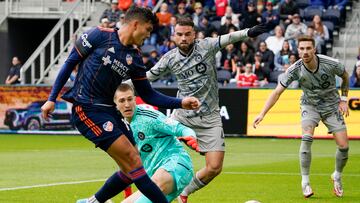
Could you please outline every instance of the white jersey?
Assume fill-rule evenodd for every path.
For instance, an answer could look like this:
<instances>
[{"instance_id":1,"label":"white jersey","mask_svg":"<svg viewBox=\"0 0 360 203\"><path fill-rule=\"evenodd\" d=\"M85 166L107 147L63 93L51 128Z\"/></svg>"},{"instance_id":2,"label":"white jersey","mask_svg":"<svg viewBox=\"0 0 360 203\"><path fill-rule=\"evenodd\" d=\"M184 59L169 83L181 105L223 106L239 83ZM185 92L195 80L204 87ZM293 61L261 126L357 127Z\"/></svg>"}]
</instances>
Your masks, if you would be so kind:
<instances>
[{"instance_id":1,"label":"white jersey","mask_svg":"<svg viewBox=\"0 0 360 203\"><path fill-rule=\"evenodd\" d=\"M182 98L188 96L193 96L199 99L201 103L201 108L197 111L180 109L176 111L184 111L184 117L190 117L210 115L214 111L219 110L219 103L218 86L216 65L215 54L221 49L220 44L220 37L218 38L207 38L200 40L195 40L193 51L187 56L182 55L178 48L173 49L166 53L160 60L151 70L147 72L147 76L150 81L154 81L167 73L171 72L177 77L179 91L177 97Z\"/></svg>"},{"instance_id":2,"label":"white jersey","mask_svg":"<svg viewBox=\"0 0 360 203\"><path fill-rule=\"evenodd\" d=\"M344 74L345 68L338 60L324 55L317 54L318 55L314 56L318 58L318 66L316 72L312 72L305 67L301 59L296 62L291 66L289 68L281 79L280 84L286 87L293 81L298 80L301 88L303 92L301 99L301 105L311 105L315 107L319 112L325 114L337 110L339 103L340 99L338 91L336 87L336 75L340 77Z\"/></svg>"}]
</instances>

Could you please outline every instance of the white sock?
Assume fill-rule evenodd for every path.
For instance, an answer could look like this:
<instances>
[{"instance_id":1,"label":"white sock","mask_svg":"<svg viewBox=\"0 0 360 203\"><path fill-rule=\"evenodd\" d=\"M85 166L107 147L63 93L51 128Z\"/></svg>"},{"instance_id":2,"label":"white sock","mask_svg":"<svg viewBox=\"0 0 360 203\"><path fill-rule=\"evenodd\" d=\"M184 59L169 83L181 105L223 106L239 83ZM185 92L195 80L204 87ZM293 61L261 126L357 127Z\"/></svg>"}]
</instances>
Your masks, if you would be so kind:
<instances>
[{"instance_id":1,"label":"white sock","mask_svg":"<svg viewBox=\"0 0 360 203\"><path fill-rule=\"evenodd\" d=\"M88 203L101 203L95 198L97 197L93 196L89 198L88 199Z\"/></svg>"},{"instance_id":2,"label":"white sock","mask_svg":"<svg viewBox=\"0 0 360 203\"><path fill-rule=\"evenodd\" d=\"M302 186L308 185L310 183L309 176L310 175L302 175L302 180L301 184L302 182Z\"/></svg>"},{"instance_id":3,"label":"white sock","mask_svg":"<svg viewBox=\"0 0 360 203\"><path fill-rule=\"evenodd\" d=\"M333 172L334 176L334 179L341 179L341 175L342 173L335 170L334 174Z\"/></svg>"},{"instance_id":4,"label":"white sock","mask_svg":"<svg viewBox=\"0 0 360 203\"><path fill-rule=\"evenodd\" d=\"M201 181L201 180L197 178L197 173L196 173L192 180L190 182L185 188L181 194L185 196L187 196L196 191L200 189L206 185L207 184Z\"/></svg>"}]
</instances>

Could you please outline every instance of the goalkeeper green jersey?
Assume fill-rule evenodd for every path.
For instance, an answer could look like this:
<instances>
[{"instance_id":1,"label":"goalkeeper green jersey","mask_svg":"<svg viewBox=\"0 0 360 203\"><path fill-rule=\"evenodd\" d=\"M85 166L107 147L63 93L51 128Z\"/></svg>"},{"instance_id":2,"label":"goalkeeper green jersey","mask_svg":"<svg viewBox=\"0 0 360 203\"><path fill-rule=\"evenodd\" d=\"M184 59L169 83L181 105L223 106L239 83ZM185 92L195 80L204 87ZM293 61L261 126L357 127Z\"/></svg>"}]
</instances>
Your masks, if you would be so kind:
<instances>
[{"instance_id":1,"label":"goalkeeper green jersey","mask_svg":"<svg viewBox=\"0 0 360 203\"><path fill-rule=\"evenodd\" d=\"M180 156L189 163L181 163L185 164L192 169L192 163L189 155L183 148L182 144L177 139L177 137L188 136L196 137L195 132L191 129L170 118L166 117L165 115L158 111L140 106L136 106L136 108L130 124L144 167L149 175L152 176L156 170L166 163L169 158L176 156Z\"/></svg>"}]
</instances>

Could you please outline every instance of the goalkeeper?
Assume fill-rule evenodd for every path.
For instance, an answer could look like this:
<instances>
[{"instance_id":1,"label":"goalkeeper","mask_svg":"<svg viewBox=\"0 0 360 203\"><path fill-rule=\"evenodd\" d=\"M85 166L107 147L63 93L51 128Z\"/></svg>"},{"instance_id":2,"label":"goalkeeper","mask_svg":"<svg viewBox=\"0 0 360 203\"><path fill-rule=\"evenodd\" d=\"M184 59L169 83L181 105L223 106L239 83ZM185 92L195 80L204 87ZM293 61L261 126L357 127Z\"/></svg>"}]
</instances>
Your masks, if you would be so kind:
<instances>
[{"instance_id":1,"label":"goalkeeper","mask_svg":"<svg viewBox=\"0 0 360 203\"><path fill-rule=\"evenodd\" d=\"M129 123L141 157L145 170L166 196L167 200L170 202L177 197L193 178L193 169L192 162L188 153L183 148L181 144L178 140L184 141L191 148L198 151L195 132L191 129L168 117L158 111L136 105L134 91L130 85L123 83L117 89L114 96L114 101L122 115ZM141 203L152 203L139 190L123 201L123 203L128 203L132 202Z\"/></svg>"}]
</instances>

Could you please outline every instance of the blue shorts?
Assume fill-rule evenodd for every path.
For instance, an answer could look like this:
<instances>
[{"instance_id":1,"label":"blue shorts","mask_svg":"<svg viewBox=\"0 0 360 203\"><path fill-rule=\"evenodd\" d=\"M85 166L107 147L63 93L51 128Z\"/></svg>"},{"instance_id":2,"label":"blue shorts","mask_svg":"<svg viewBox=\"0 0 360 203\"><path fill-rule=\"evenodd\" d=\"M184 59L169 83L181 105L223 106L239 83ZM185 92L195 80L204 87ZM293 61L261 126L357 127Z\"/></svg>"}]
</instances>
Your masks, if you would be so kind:
<instances>
[{"instance_id":1,"label":"blue shorts","mask_svg":"<svg viewBox=\"0 0 360 203\"><path fill-rule=\"evenodd\" d=\"M110 107L91 105L78 104L74 103L72 110L72 122L76 127L82 135L95 144L95 146L100 148L105 151L111 146L111 144L123 134L127 137L132 144L135 145L135 141L132 135L132 132L129 125L125 123L123 118L120 114L115 107Z\"/></svg>"}]
</instances>

